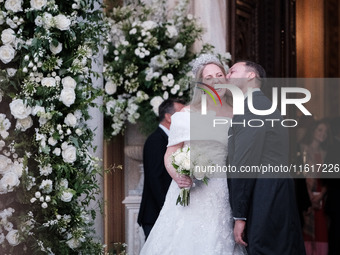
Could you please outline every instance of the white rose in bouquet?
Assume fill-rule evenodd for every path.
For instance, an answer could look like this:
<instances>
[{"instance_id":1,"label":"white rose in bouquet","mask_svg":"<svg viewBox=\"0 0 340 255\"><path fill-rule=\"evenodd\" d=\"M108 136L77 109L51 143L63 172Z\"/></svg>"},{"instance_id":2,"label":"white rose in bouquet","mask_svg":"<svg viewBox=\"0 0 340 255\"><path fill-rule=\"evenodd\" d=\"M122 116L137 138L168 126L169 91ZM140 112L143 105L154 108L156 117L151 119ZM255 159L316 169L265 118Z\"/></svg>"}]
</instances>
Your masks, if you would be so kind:
<instances>
[{"instance_id":1,"label":"white rose in bouquet","mask_svg":"<svg viewBox=\"0 0 340 255\"><path fill-rule=\"evenodd\" d=\"M70 202L72 200L73 196L73 194L70 189L66 189L68 190L62 192L60 199L64 202Z\"/></svg>"},{"instance_id":2,"label":"white rose in bouquet","mask_svg":"<svg viewBox=\"0 0 340 255\"><path fill-rule=\"evenodd\" d=\"M56 55L62 51L62 43L59 43L59 41L57 46L52 45L54 44L52 43L51 42L49 46L51 53L52 51L52 54Z\"/></svg>"},{"instance_id":3,"label":"white rose in bouquet","mask_svg":"<svg viewBox=\"0 0 340 255\"><path fill-rule=\"evenodd\" d=\"M206 177L206 173L205 172L202 168L202 166L195 166L193 170L193 176L198 180L202 180Z\"/></svg>"},{"instance_id":4,"label":"white rose in bouquet","mask_svg":"<svg viewBox=\"0 0 340 255\"><path fill-rule=\"evenodd\" d=\"M64 162L68 163L72 163L76 161L77 157L77 151L75 147L71 145L67 145L62 148L62 155Z\"/></svg>"},{"instance_id":5,"label":"white rose in bouquet","mask_svg":"<svg viewBox=\"0 0 340 255\"><path fill-rule=\"evenodd\" d=\"M30 3L32 8L36 10L42 10L42 8L46 6L47 2L47 0L31 0Z\"/></svg>"},{"instance_id":6,"label":"white rose in bouquet","mask_svg":"<svg viewBox=\"0 0 340 255\"><path fill-rule=\"evenodd\" d=\"M7 44L0 47L0 60L5 64L9 63L10 62L14 59L15 53L15 51L13 47Z\"/></svg>"},{"instance_id":7,"label":"white rose in bouquet","mask_svg":"<svg viewBox=\"0 0 340 255\"><path fill-rule=\"evenodd\" d=\"M71 24L70 18L69 20L65 15L61 14L58 15L54 17L54 18L56 26L59 30L64 31L69 29Z\"/></svg>"},{"instance_id":8,"label":"white rose in bouquet","mask_svg":"<svg viewBox=\"0 0 340 255\"><path fill-rule=\"evenodd\" d=\"M63 88L68 88L75 89L77 84L75 80L72 77L68 76L64 78L63 77L62 82Z\"/></svg>"},{"instance_id":9,"label":"white rose in bouquet","mask_svg":"<svg viewBox=\"0 0 340 255\"><path fill-rule=\"evenodd\" d=\"M64 121L65 124L71 127L75 127L77 123L77 119L74 114L70 113L68 113Z\"/></svg>"},{"instance_id":10,"label":"white rose in bouquet","mask_svg":"<svg viewBox=\"0 0 340 255\"><path fill-rule=\"evenodd\" d=\"M184 160L186 155L183 153L176 153L178 154L174 155L174 162L176 165L181 166Z\"/></svg>"},{"instance_id":11,"label":"white rose in bouquet","mask_svg":"<svg viewBox=\"0 0 340 255\"><path fill-rule=\"evenodd\" d=\"M184 159L181 165L183 169L190 169L191 167L190 154L188 159L188 157L187 157Z\"/></svg>"},{"instance_id":12,"label":"white rose in bouquet","mask_svg":"<svg viewBox=\"0 0 340 255\"><path fill-rule=\"evenodd\" d=\"M30 106L28 106L24 103L22 99L15 99L9 104L11 112L12 115L17 119L24 119L28 117L31 113L32 110Z\"/></svg>"},{"instance_id":13,"label":"white rose in bouquet","mask_svg":"<svg viewBox=\"0 0 340 255\"><path fill-rule=\"evenodd\" d=\"M23 119L17 119L16 127L15 128L20 131L24 131L23 132L27 130L28 129L33 126L33 121L31 117L29 116Z\"/></svg>"},{"instance_id":14,"label":"white rose in bouquet","mask_svg":"<svg viewBox=\"0 0 340 255\"><path fill-rule=\"evenodd\" d=\"M74 89L70 88L64 88L61 92L60 97L60 101L61 101L68 107L69 107L75 102L76 96Z\"/></svg>"},{"instance_id":15,"label":"white rose in bouquet","mask_svg":"<svg viewBox=\"0 0 340 255\"><path fill-rule=\"evenodd\" d=\"M12 230L7 233L6 238L8 242L11 246L15 246L19 244L20 243L19 239L19 235L18 230Z\"/></svg>"},{"instance_id":16,"label":"white rose in bouquet","mask_svg":"<svg viewBox=\"0 0 340 255\"><path fill-rule=\"evenodd\" d=\"M21 11L22 11L22 2L24 1L20 0L6 0L5 5L5 7L6 9L15 13Z\"/></svg>"},{"instance_id":17,"label":"white rose in bouquet","mask_svg":"<svg viewBox=\"0 0 340 255\"><path fill-rule=\"evenodd\" d=\"M9 28L4 30L3 30L1 34L1 40L3 43L4 44L14 44L16 37L14 30L13 30Z\"/></svg>"},{"instance_id":18,"label":"white rose in bouquet","mask_svg":"<svg viewBox=\"0 0 340 255\"><path fill-rule=\"evenodd\" d=\"M55 78L51 77L47 77L43 78L41 82L42 86L47 87L54 87L56 86L56 82Z\"/></svg>"}]
</instances>

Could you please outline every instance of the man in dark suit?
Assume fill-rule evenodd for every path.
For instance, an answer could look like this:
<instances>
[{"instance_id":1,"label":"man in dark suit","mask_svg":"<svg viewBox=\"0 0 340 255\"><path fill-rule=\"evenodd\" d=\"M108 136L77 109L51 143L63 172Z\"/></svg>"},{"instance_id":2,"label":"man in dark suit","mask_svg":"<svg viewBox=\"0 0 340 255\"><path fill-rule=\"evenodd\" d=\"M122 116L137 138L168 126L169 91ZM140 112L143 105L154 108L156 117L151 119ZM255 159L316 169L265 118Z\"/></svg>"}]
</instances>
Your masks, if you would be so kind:
<instances>
[{"instance_id":1,"label":"man in dark suit","mask_svg":"<svg viewBox=\"0 0 340 255\"><path fill-rule=\"evenodd\" d=\"M248 255L301 255L305 254L303 239L296 204L293 180L284 174L262 177L258 174L245 176L241 173L229 174L229 185L230 201L235 222L234 229L235 242L247 246ZM288 165L288 144L289 140L287 130L281 125L281 121L276 121L274 125L264 119L283 119L277 109L271 114L265 116L256 115L249 110L247 100L245 98L243 115L234 115L229 131L228 158L229 164L239 170L246 166L273 166ZM241 61L231 67L227 76L228 81L240 88L246 98L248 89L253 89L252 95L254 108L258 110L266 110L271 108L272 103L260 90L262 78L266 75L264 69L258 64L248 61ZM262 120L264 124L260 127L251 127L248 121L253 119ZM253 125L260 126L258 120ZM234 103L233 107L238 107Z\"/></svg>"},{"instance_id":2,"label":"man in dark suit","mask_svg":"<svg viewBox=\"0 0 340 255\"><path fill-rule=\"evenodd\" d=\"M164 101L159 107L159 119L160 123L158 127L147 139L145 143L143 153L144 175L144 185L138 220L138 224L141 225L144 231L146 240L153 226L157 219L163 205L171 180L171 178L166 169L164 163L164 155L166 151L168 142L168 134L171 122L171 115L176 112L181 110L184 106L184 101L173 99L169 99Z\"/></svg>"}]
</instances>

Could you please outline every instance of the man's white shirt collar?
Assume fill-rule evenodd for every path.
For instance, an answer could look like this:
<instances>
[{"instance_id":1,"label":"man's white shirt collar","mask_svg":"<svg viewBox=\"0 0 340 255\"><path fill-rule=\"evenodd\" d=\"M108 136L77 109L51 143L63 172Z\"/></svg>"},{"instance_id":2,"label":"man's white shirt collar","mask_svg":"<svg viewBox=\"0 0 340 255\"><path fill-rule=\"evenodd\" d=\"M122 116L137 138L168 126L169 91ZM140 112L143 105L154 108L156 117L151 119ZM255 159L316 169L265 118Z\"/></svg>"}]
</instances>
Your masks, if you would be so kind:
<instances>
[{"instance_id":1,"label":"man's white shirt collar","mask_svg":"<svg viewBox=\"0 0 340 255\"><path fill-rule=\"evenodd\" d=\"M159 124L159 127L165 132L168 137L169 135L169 129L168 129L164 126L161 124Z\"/></svg>"}]
</instances>

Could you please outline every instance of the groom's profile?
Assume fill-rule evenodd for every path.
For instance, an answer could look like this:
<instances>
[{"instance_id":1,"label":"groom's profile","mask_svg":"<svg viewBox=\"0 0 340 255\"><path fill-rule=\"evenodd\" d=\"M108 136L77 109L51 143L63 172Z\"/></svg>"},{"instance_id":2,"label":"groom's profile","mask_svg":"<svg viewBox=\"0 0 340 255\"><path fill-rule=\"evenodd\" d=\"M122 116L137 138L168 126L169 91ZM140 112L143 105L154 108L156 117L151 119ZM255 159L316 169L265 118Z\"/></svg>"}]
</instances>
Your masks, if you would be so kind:
<instances>
[{"instance_id":1,"label":"groom's profile","mask_svg":"<svg viewBox=\"0 0 340 255\"><path fill-rule=\"evenodd\" d=\"M234 229L235 242L247 246L248 255L256 255L261 254L274 255L304 255L305 251L295 199L294 182L289 178L261 178L248 178L238 175L229 179L230 201L235 222ZM260 127L255 127L239 125L234 125L229 129L228 158L229 164L239 169L243 166L255 166L268 165L275 166L288 164L288 134L287 129L279 125L273 126L267 123ZM250 61L239 61L231 67L227 75L228 82L237 85L245 95L249 88L253 89L253 104L256 109L261 110L269 109L272 105L270 101L261 91L261 84L266 75L265 70L259 65ZM267 116L256 115L250 111L245 99L244 115L233 115L233 123L248 123L249 120L256 119L264 120L265 118L282 120L282 116L278 110Z\"/></svg>"}]
</instances>

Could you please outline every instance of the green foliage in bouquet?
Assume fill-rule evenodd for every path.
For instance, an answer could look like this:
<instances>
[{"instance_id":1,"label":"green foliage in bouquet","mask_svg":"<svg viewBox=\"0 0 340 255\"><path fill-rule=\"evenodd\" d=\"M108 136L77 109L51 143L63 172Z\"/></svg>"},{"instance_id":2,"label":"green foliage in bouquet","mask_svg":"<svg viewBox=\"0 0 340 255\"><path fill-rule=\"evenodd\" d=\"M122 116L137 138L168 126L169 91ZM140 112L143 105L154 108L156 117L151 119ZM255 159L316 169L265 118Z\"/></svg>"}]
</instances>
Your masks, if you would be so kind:
<instances>
[{"instance_id":1,"label":"green foliage in bouquet","mask_svg":"<svg viewBox=\"0 0 340 255\"><path fill-rule=\"evenodd\" d=\"M189 64L195 56L190 50L196 40L200 38L203 31L191 14L187 14L188 0L180 0L174 10L167 12L165 0L155 0L149 5L140 2L121 7L114 8L108 18L108 22L110 31L107 35L107 44L104 50L104 68L105 90L103 111L105 115L105 134L107 139L123 132L127 122L133 123L140 122L143 133L150 133L157 125L158 107L162 101L170 97L189 99L189 83L192 78L191 68ZM207 50L210 46L205 44L203 51Z\"/></svg>"}]
</instances>

